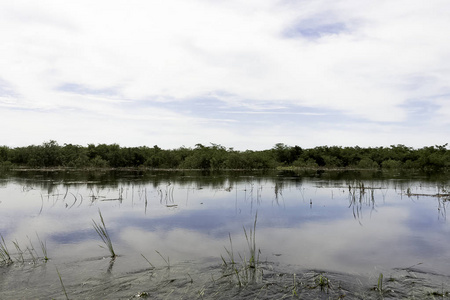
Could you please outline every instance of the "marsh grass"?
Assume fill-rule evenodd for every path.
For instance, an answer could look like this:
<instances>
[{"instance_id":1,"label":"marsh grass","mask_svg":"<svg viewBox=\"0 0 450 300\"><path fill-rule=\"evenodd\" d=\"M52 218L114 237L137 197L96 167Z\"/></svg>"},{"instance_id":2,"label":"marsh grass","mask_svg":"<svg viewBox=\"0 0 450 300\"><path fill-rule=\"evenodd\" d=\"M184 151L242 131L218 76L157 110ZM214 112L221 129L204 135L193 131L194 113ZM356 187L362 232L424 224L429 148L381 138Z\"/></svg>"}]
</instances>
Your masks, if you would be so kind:
<instances>
[{"instance_id":1,"label":"marsh grass","mask_svg":"<svg viewBox=\"0 0 450 300\"><path fill-rule=\"evenodd\" d=\"M325 276L322 274L318 274L315 279L315 287L320 287L321 291L324 291L325 289L329 290L327 289L331 288L331 283L329 279Z\"/></svg>"},{"instance_id":2,"label":"marsh grass","mask_svg":"<svg viewBox=\"0 0 450 300\"><path fill-rule=\"evenodd\" d=\"M35 248L31 240L27 235L29 242L29 246L26 246L26 248L22 248L17 240L13 240L12 243L14 245L15 251L14 253L11 253L8 248L6 242L0 233L0 264L4 264L8 265L15 262L23 264L27 261L31 261L35 266L41 257L44 262L46 262L49 260L47 252L47 248L46 243L40 239L38 234L36 233L39 242L44 256L40 257ZM12 259L14 255L14 260Z\"/></svg>"},{"instance_id":3,"label":"marsh grass","mask_svg":"<svg viewBox=\"0 0 450 300\"><path fill-rule=\"evenodd\" d=\"M6 243L2 235L0 234L1 239L0 244L0 258L1 262L7 265L11 264L13 261L11 257Z\"/></svg>"},{"instance_id":4,"label":"marsh grass","mask_svg":"<svg viewBox=\"0 0 450 300\"><path fill-rule=\"evenodd\" d=\"M15 247L17 252L18 257L16 259L18 262L23 264L25 262L23 254L24 254L24 251L21 249L17 240L13 241L13 243Z\"/></svg>"},{"instance_id":5,"label":"marsh grass","mask_svg":"<svg viewBox=\"0 0 450 300\"><path fill-rule=\"evenodd\" d=\"M164 257L159 251L155 250L155 251L165 262L168 268L170 269L170 261L169 257L167 257L167 261Z\"/></svg>"},{"instance_id":6,"label":"marsh grass","mask_svg":"<svg viewBox=\"0 0 450 300\"><path fill-rule=\"evenodd\" d=\"M37 233L36 234L37 237L43 254L43 258L46 263L49 260L47 252L46 241L42 241Z\"/></svg>"},{"instance_id":7,"label":"marsh grass","mask_svg":"<svg viewBox=\"0 0 450 300\"><path fill-rule=\"evenodd\" d=\"M251 268L256 268L259 261L259 256L260 252L259 248L257 252L256 247L256 228L257 218L257 214L256 212L255 219L253 226L253 231L250 227L249 234L247 234L247 230L243 227L246 240L249 248L249 252L250 256L248 262L248 267Z\"/></svg>"},{"instance_id":8,"label":"marsh grass","mask_svg":"<svg viewBox=\"0 0 450 300\"><path fill-rule=\"evenodd\" d=\"M381 293L383 293L383 273L380 273L379 278L378 276L378 281L376 290L380 292Z\"/></svg>"},{"instance_id":9,"label":"marsh grass","mask_svg":"<svg viewBox=\"0 0 450 300\"><path fill-rule=\"evenodd\" d=\"M91 220L93 221L93 226L97 233L100 237L106 246L110 253L110 257L114 259L117 255L114 251L112 242L109 234L106 228L106 226L100 210L99 209L100 223L95 222L95 220ZM99 247L106 248L102 246L101 246Z\"/></svg>"},{"instance_id":10,"label":"marsh grass","mask_svg":"<svg viewBox=\"0 0 450 300\"><path fill-rule=\"evenodd\" d=\"M227 261L222 255L221 257L223 264L227 273L224 274L223 277L227 277L231 276L235 278L237 282L238 286L244 286L257 281L258 275L261 274L262 276L262 270L259 266L259 257L261 250L256 248L256 235L257 213L256 213L254 222L253 227L248 230L244 227L244 232L245 238L247 242L248 248L248 256L238 253L240 260L240 264L236 263L234 255L232 238L229 233L230 249L225 248L229 260Z\"/></svg>"},{"instance_id":11,"label":"marsh grass","mask_svg":"<svg viewBox=\"0 0 450 300\"><path fill-rule=\"evenodd\" d=\"M141 255L153 269L155 268L153 264L141 253Z\"/></svg>"},{"instance_id":12,"label":"marsh grass","mask_svg":"<svg viewBox=\"0 0 450 300\"><path fill-rule=\"evenodd\" d=\"M33 262L33 264L36 264L37 260L37 257L33 254L33 250L28 247L27 248L27 249Z\"/></svg>"},{"instance_id":13,"label":"marsh grass","mask_svg":"<svg viewBox=\"0 0 450 300\"><path fill-rule=\"evenodd\" d=\"M60 280L61 286L66 298L66 300L69 300L69 298L63 282L61 275L59 272L59 271L55 266L56 270L56 271Z\"/></svg>"},{"instance_id":14,"label":"marsh grass","mask_svg":"<svg viewBox=\"0 0 450 300\"><path fill-rule=\"evenodd\" d=\"M35 263L37 259L38 257L39 259L39 255L36 250L32 242L31 238L27 236L28 239L30 244L30 247L27 247L28 250L33 259L34 264ZM34 255L33 253L34 251Z\"/></svg>"}]
</instances>

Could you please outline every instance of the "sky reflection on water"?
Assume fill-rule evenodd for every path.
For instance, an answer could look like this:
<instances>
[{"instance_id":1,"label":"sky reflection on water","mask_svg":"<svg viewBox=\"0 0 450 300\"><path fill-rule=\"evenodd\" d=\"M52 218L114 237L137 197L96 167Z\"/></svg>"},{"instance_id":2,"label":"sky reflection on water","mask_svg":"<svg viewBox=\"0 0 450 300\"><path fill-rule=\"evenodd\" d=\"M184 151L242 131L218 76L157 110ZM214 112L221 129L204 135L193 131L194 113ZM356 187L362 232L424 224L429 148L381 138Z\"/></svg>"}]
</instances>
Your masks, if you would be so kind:
<instances>
[{"instance_id":1,"label":"sky reflection on water","mask_svg":"<svg viewBox=\"0 0 450 300\"><path fill-rule=\"evenodd\" d=\"M257 245L261 250L261 260L299 266L306 269L320 269L353 273L375 273L388 269L411 266L420 263L422 268L444 274L448 273L447 265L441 262L449 260L450 228L446 219L447 202L431 196L408 196L406 192L421 194L436 194L441 191L442 183L412 180L335 180L310 177L250 176L221 175L217 178L193 175L176 177L172 173L171 177L160 176L149 177L127 176L101 181L97 184L65 179L47 181L45 176L33 180L14 177L3 180L0 190L0 232L7 241L17 240L22 245L28 244L28 237L35 241L37 232L42 240L46 240L50 255L55 260L86 260L107 255L106 250L98 247L101 241L92 227L92 219L99 220L97 211L101 210L117 252L123 256L124 268L140 268L144 262L141 253L157 265L164 263L155 250L174 261L198 260L219 257L226 254L224 247L230 248L229 234L232 238L234 251L245 255L247 248L243 227L250 229L257 213Z\"/></svg>"}]
</instances>

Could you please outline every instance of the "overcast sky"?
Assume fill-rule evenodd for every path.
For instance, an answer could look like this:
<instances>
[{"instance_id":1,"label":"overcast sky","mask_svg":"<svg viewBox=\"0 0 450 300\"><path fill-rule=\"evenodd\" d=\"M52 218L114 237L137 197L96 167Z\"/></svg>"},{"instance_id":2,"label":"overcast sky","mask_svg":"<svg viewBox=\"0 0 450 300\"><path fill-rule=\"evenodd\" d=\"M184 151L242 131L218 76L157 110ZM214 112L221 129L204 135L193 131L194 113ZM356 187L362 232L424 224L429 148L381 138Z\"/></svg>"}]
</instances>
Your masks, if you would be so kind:
<instances>
[{"instance_id":1,"label":"overcast sky","mask_svg":"<svg viewBox=\"0 0 450 300\"><path fill-rule=\"evenodd\" d=\"M117 143L122 146L158 146L167 149L213 143L241 150L269 149L279 142L306 148L327 145L370 147L403 144L416 148L447 143L450 131L450 0L422 0L309 0L125 0L67 1L53 0L23 1L0 0L0 145L23 146L55 140L60 144Z\"/></svg>"}]
</instances>

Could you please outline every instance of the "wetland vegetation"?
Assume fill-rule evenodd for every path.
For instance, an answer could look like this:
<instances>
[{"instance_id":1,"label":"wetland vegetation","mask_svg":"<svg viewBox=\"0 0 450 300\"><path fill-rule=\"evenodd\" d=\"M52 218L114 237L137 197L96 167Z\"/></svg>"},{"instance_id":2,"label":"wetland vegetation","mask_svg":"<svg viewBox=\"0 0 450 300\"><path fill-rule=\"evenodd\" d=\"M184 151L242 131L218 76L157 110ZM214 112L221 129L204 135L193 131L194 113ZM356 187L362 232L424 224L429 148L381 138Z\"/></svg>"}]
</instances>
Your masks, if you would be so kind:
<instances>
[{"instance_id":1,"label":"wetland vegetation","mask_svg":"<svg viewBox=\"0 0 450 300\"><path fill-rule=\"evenodd\" d=\"M55 169L25 170L11 168L2 172L0 178L0 299L30 298L37 299L283 299L433 299L450 297L449 236L450 229L446 213L450 199L450 178L445 171L445 162L438 172L430 172L436 168L392 169L397 171L386 172L378 167L373 170L331 170L312 168L285 170L212 170L211 165L201 170L150 170L139 164L135 170L98 168L88 169L55 168L65 164L43 165ZM260 152L270 158L272 166L287 167L299 159L284 164L277 154L295 148L278 145L272 149ZM192 153L222 151L228 155L233 153L217 145L188 149ZM52 143L37 147L54 147L60 151L67 147ZM436 146L432 148L446 157L447 151ZM28 166L11 159L15 166ZM122 152L131 150L114 146Z\"/></svg>"},{"instance_id":2,"label":"wetland vegetation","mask_svg":"<svg viewBox=\"0 0 450 300\"><path fill-rule=\"evenodd\" d=\"M307 149L297 146L289 146L279 142L272 149L257 151L250 150L239 151L216 144L206 145L198 144L193 148L182 147L175 149L162 150L159 146L123 147L116 144L90 144L86 147L78 145L69 144L59 145L54 140L38 145L32 145L25 147L10 148L6 146L0 147L0 166L4 169L17 167L40 168L52 168L56 167L73 168L141 168L164 169L192 169L213 170L236 169L273 169L278 167L317 168L382 169L386 170L399 169L429 171L447 171L450 166L450 152L447 148L447 144L426 147L415 149L402 145L393 145L389 147L375 147L371 148L328 146L323 146Z\"/></svg>"}]
</instances>

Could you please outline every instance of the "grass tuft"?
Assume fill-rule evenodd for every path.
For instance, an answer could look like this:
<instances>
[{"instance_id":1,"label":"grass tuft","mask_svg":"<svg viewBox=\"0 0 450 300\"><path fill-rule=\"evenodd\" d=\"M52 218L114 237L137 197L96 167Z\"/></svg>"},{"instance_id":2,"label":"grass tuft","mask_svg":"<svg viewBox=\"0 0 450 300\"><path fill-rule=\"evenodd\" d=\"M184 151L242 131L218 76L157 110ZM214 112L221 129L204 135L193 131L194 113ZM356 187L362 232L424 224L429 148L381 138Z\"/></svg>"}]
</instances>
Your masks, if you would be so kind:
<instances>
[{"instance_id":1,"label":"grass tuft","mask_svg":"<svg viewBox=\"0 0 450 300\"><path fill-rule=\"evenodd\" d=\"M95 220L91 220L93 221L93 226L94 228L105 244L107 249L109 250L111 258L115 258L117 256L115 252L114 251L111 239L106 227L104 220L101 213L100 209L99 208L100 223L96 223ZM105 247L101 246L99 246L103 248Z\"/></svg>"},{"instance_id":2,"label":"grass tuft","mask_svg":"<svg viewBox=\"0 0 450 300\"><path fill-rule=\"evenodd\" d=\"M381 293L383 293L383 275L381 272L378 279L377 287L376 289Z\"/></svg>"},{"instance_id":3,"label":"grass tuft","mask_svg":"<svg viewBox=\"0 0 450 300\"><path fill-rule=\"evenodd\" d=\"M24 255L23 257L24 252L20 247L18 241L16 240L14 241L13 242L13 243L15 247L18 254L18 257L15 259L19 262L23 264L25 260L24 259Z\"/></svg>"},{"instance_id":4,"label":"grass tuft","mask_svg":"<svg viewBox=\"0 0 450 300\"><path fill-rule=\"evenodd\" d=\"M47 251L46 242L41 240L38 234L36 232L36 235L38 239L39 244L40 244L43 255L43 258L46 263L49 259L47 253Z\"/></svg>"},{"instance_id":5,"label":"grass tuft","mask_svg":"<svg viewBox=\"0 0 450 300\"><path fill-rule=\"evenodd\" d=\"M0 262L1 262L8 265L12 263L13 262L11 258L10 253L8 249L5 241L2 235L0 234L1 239L0 244Z\"/></svg>"},{"instance_id":6,"label":"grass tuft","mask_svg":"<svg viewBox=\"0 0 450 300\"><path fill-rule=\"evenodd\" d=\"M229 260L228 262L223 256L221 256L225 269L231 272L223 276L226 277L230 276L235 277L237 282L238 286L243 286L256 281L258 272L262 274L262 270L259 267L259 254L262 252L256 248L256 231L257 215L256 213L253 228L249 228L248 232L244 226L244 233L247 243L249 251L249 257L243 256L239 253L238 254L242 263L237 264L234 257L233 246L231 236L229 233L230 245L230 251L225 247Z\"/></svg>"}]
</instances>

